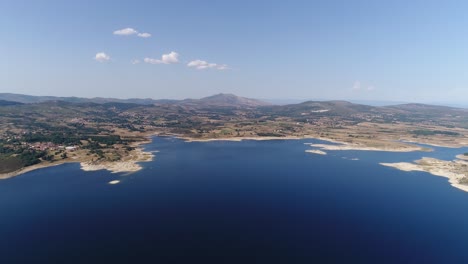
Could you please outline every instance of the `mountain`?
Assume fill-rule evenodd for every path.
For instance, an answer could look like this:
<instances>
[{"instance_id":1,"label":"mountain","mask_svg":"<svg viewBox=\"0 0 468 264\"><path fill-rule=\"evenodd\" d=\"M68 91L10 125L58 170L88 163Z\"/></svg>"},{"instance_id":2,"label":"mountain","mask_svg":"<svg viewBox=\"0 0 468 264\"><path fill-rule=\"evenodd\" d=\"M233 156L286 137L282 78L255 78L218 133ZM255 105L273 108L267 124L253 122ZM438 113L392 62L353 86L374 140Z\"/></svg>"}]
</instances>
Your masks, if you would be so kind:
<instances>
[{"instance_id":1,"label":"mountain","mask_svg":"<svg viewBox=\"0 0 468 264\"><path fill-rule=\"evenodd\" d=\"M6 93L0 93L0 100L3 100L27 104L34 103L39 103L53 101L61 101L73 103L96 103L100 104L109 103L130 103L142 105L162 104L175 102L178 100L156 100L149 98L142 99L138 98L123 99L111 98L106 98L98 97L92 98L70 97L43 96L36 96L20 94Z\"/></svg>"},{"instance_id":2,"label":"mountain","mask_svg":"<svg viewBox=\"0 0 468 264\"><path fill-rule=\"evenodd\" d=\"M468 108L461 108L445 106L435 105L422 104L410 103L411 104L392 105L394 106L383 107L386 109L390 109L395 111L402 112L410 113L414 115L418 115L439 116L439 117L446 116L465 116L468 112Z\"/></svg>"},{"instance_id":3,"label":"mountain","mask_svg":"<svg viewBox=\"0 0 468 264\"><path fill-rule=\"evenodd\" d=\"M0 100L10 101L28 104L29 103L37 103L47 101L47 100L45 96L35 96L19 94L7 93L0 93ZM54 97L47 97L47 98L51 98L48 100L53 100Z\"/></svg>"},{"instance_id":4,"label":"mountain","mask_svg":"<svg viewBox=\"0 0 468 264\"><path fill-rule=\"evenodd\" d=\"M466 109L447 106L435 105L423 104L413 103L409 103L407 104L403 104L388 106L388 108L401 109L401 110L412 111L444 111L442 112L449 111L457 111L461 110L462 111Z\"/></svg>"},{"instance_id":5,"label":"mountain","mask_svg":"<svg viewBox=\"0 0 468 264\"><path fill-rule=\"evenodd\" d=\"M90 98L70 97L36 96L8 93L0 93L0 106L19 104L31 104L55 102L62 102L79 104L83 105L90 104L95 104L122 109L134 108L141 106L159 106L168 107L173 110L178 107L198 109L215 108L252 109L258 109L258 114L276 116L286 116L303 119L304 118L314 118L319 116L342 117L360 115L361 117L368 116L374 117L379 115L385 120L392 120L395 118L405 120L413 120L419 122L424 120L437 119L442 119L445 117L456 118L461 122L468 122L468 109L434 105L412 103L387 106L372 106L344 101L308 101L296 104L280 105L275 105L260 100L242 97L231 94L222 93L198 99L173 100L144 98L144 99L135 98L127 99L105 98L100 97Z\"/></svg>"},{"instance_id":6,"label":"mountain","mask_svg":"<svg viewBox=\"0 0 468 264\"><path fill-rule=\"evenodd\" d=\"M265 106L272 105L269 103L254 99L237 96L232 94L225 94L221 93L215 95L206 97L199 99L187 99L178 103L182 105L203 106L229 107L254 107Z\"/></svg>"},{"instance_id":7,"label":"mountain","mask_svg":"<svg viewBox=\"0 0 468 264\"><path fill-rule=\"evenodd\" d=\"M241 97L231 94L219 94L199 99L172 100L168 99L161 99L157 100L149 98L142 99L136 98L125 99L107 98L98 97L92 98L70 97L40 96L36 96L8 93L0 93L0 100L23 103L25 104L46 102L53 101L61 101L73 103L96 103L100 104L113 103L128 103L142 105L161 105L172 104L177 105L206 106L233 107L253 107L271 105L270 103L264 102L259 100Z\"/></svg>"},{"instance_id":8,"label":"mountain","mask_svg":"<svg viewBox=\"0 0 468 264\"><path fill-rule=\"evenodd\" d=\"M378 107L369 106L365 105L355 104L345 101L307 101L299 104L279 105L269 106L264 108L265 113L279 116L284 115L292 117L325 116L347 116L358 113L366 113L378 111Z\"/></svg>"}]
</instances>

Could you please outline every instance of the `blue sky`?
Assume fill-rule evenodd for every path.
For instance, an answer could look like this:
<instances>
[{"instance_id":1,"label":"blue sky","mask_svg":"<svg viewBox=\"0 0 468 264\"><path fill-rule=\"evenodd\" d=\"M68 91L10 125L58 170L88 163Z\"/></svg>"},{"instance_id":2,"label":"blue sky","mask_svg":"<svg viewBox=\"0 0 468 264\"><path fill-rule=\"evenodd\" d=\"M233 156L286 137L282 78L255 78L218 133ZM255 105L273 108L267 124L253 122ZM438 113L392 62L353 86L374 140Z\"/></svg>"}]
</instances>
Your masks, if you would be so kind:
<instances>
[{"instance_id":1,"label":"blue sky","mask_svg":"<svg viewBox=\"0 0 468 264\"><path fill-rule=\"evenodd\" d=\"M468 95L468 2L461 1L199 1L98 1L43 1L0 0L0 91L38 95L105 97L197 98L222 92L257 98L276 99L331 99L430 102L466 102ZM116 31L129 28L139 32L131 35L115 35ZM150 33L150 37L139 37L138 33Z\"/></svg>"}]
</instances>

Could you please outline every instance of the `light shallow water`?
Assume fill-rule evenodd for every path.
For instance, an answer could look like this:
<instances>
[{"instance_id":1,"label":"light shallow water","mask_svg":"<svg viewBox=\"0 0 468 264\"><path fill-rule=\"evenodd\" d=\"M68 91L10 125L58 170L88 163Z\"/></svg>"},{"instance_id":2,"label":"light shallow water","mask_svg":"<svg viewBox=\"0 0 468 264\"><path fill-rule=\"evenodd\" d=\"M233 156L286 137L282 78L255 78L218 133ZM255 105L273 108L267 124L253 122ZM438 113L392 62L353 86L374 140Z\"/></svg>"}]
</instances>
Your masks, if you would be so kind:
<instances>
[{"instance_id":1,"label":"light shallow water","mask_svg":"<svg viewBox=\"0 0 468 264\"><path fill-rule=\"evenodd\" d=\"M379 162L411 161L426 156L449 160L468 149L435 148L435 152L394 153L359 151L329 151L327 156L304 153L310 147L304 144L315 140L291 140L224 142L198 142L186 143L177 139L156 137L146 150L159 150L154 161L143 164L144 170L125 176L104 171L82 172L77 164L68 164L39 170L0 182L0 263L245 263L311 263L315 262L358 263L462 263L468 261L468 194L450 186L446 179L419 172L404 172L378 165ZM120 184L108 185L110 180L120 180Z\"/></svg>"}]
</instances>

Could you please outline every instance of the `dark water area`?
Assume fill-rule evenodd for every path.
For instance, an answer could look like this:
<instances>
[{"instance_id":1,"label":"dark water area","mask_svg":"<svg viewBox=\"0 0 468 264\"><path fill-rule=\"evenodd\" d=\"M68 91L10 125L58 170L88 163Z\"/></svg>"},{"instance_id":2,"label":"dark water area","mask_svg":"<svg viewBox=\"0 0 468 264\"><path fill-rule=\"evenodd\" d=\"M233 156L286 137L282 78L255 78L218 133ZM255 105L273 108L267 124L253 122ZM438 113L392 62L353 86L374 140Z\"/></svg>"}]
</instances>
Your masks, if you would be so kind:
<instances>
[{"instance_id":1,"label":"dark water area","mask_svg":"<svg viewBox=\"0 0 468 264\"><path fill-rule=\"evenodd\" d=\"M467 149L435 148L434 152L395 153L360 151L330 151L324 156L304 152L311 147L303 144L318 140L288 140L225 142L185 142L171 138L156 137L146 147L147 151L159 150L153 162L142 163L144 169L132 174L111 174L106 171L86 172L80 170L79 164L68 164L34 171L11 179L0 181L0 263L460 263L468 263L468 193L451 187L446 178L437 177L421 172L402 172L392 168L381 166L379 162L411 161L426 156L450 160ZM109 180L122 180L118 185L109 185Z\"/></svg>"}]
</instances>

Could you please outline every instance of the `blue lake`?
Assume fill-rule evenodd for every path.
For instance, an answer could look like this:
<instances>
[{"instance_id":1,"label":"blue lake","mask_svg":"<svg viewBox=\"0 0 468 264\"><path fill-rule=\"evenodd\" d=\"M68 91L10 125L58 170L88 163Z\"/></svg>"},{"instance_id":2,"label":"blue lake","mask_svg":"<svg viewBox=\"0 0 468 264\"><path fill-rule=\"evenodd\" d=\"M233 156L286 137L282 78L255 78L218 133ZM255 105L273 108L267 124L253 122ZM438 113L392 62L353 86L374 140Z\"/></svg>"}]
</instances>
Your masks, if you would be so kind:
<instances>
[{"instance_id":1,"label":"blue lake","mask_svg":"<svg viewBox=\"0 0 468 264\"><path fill-rule=\"evenodd\" d=\"M284 140L228 142L196 142L188 143L172 138L155 137L145 148L150 151L158 150L154 162L142 163L144 170L131 174L112 174L105 171L81 172L79 164L69 164L38 170L10 179L0 181L0 263L352 263L468 263L468 193L451 187L446 178L437 177L421 172L403 172L379 165L379 162L411 161L426 156L449 160L468 149L435 148L434 152L395 153L360 151L330 151L324 156L304 152L311 147L303 144L319 140ZM109 180L121 180L121 184L109 185Z\"/></svg>"}]
</instances>

